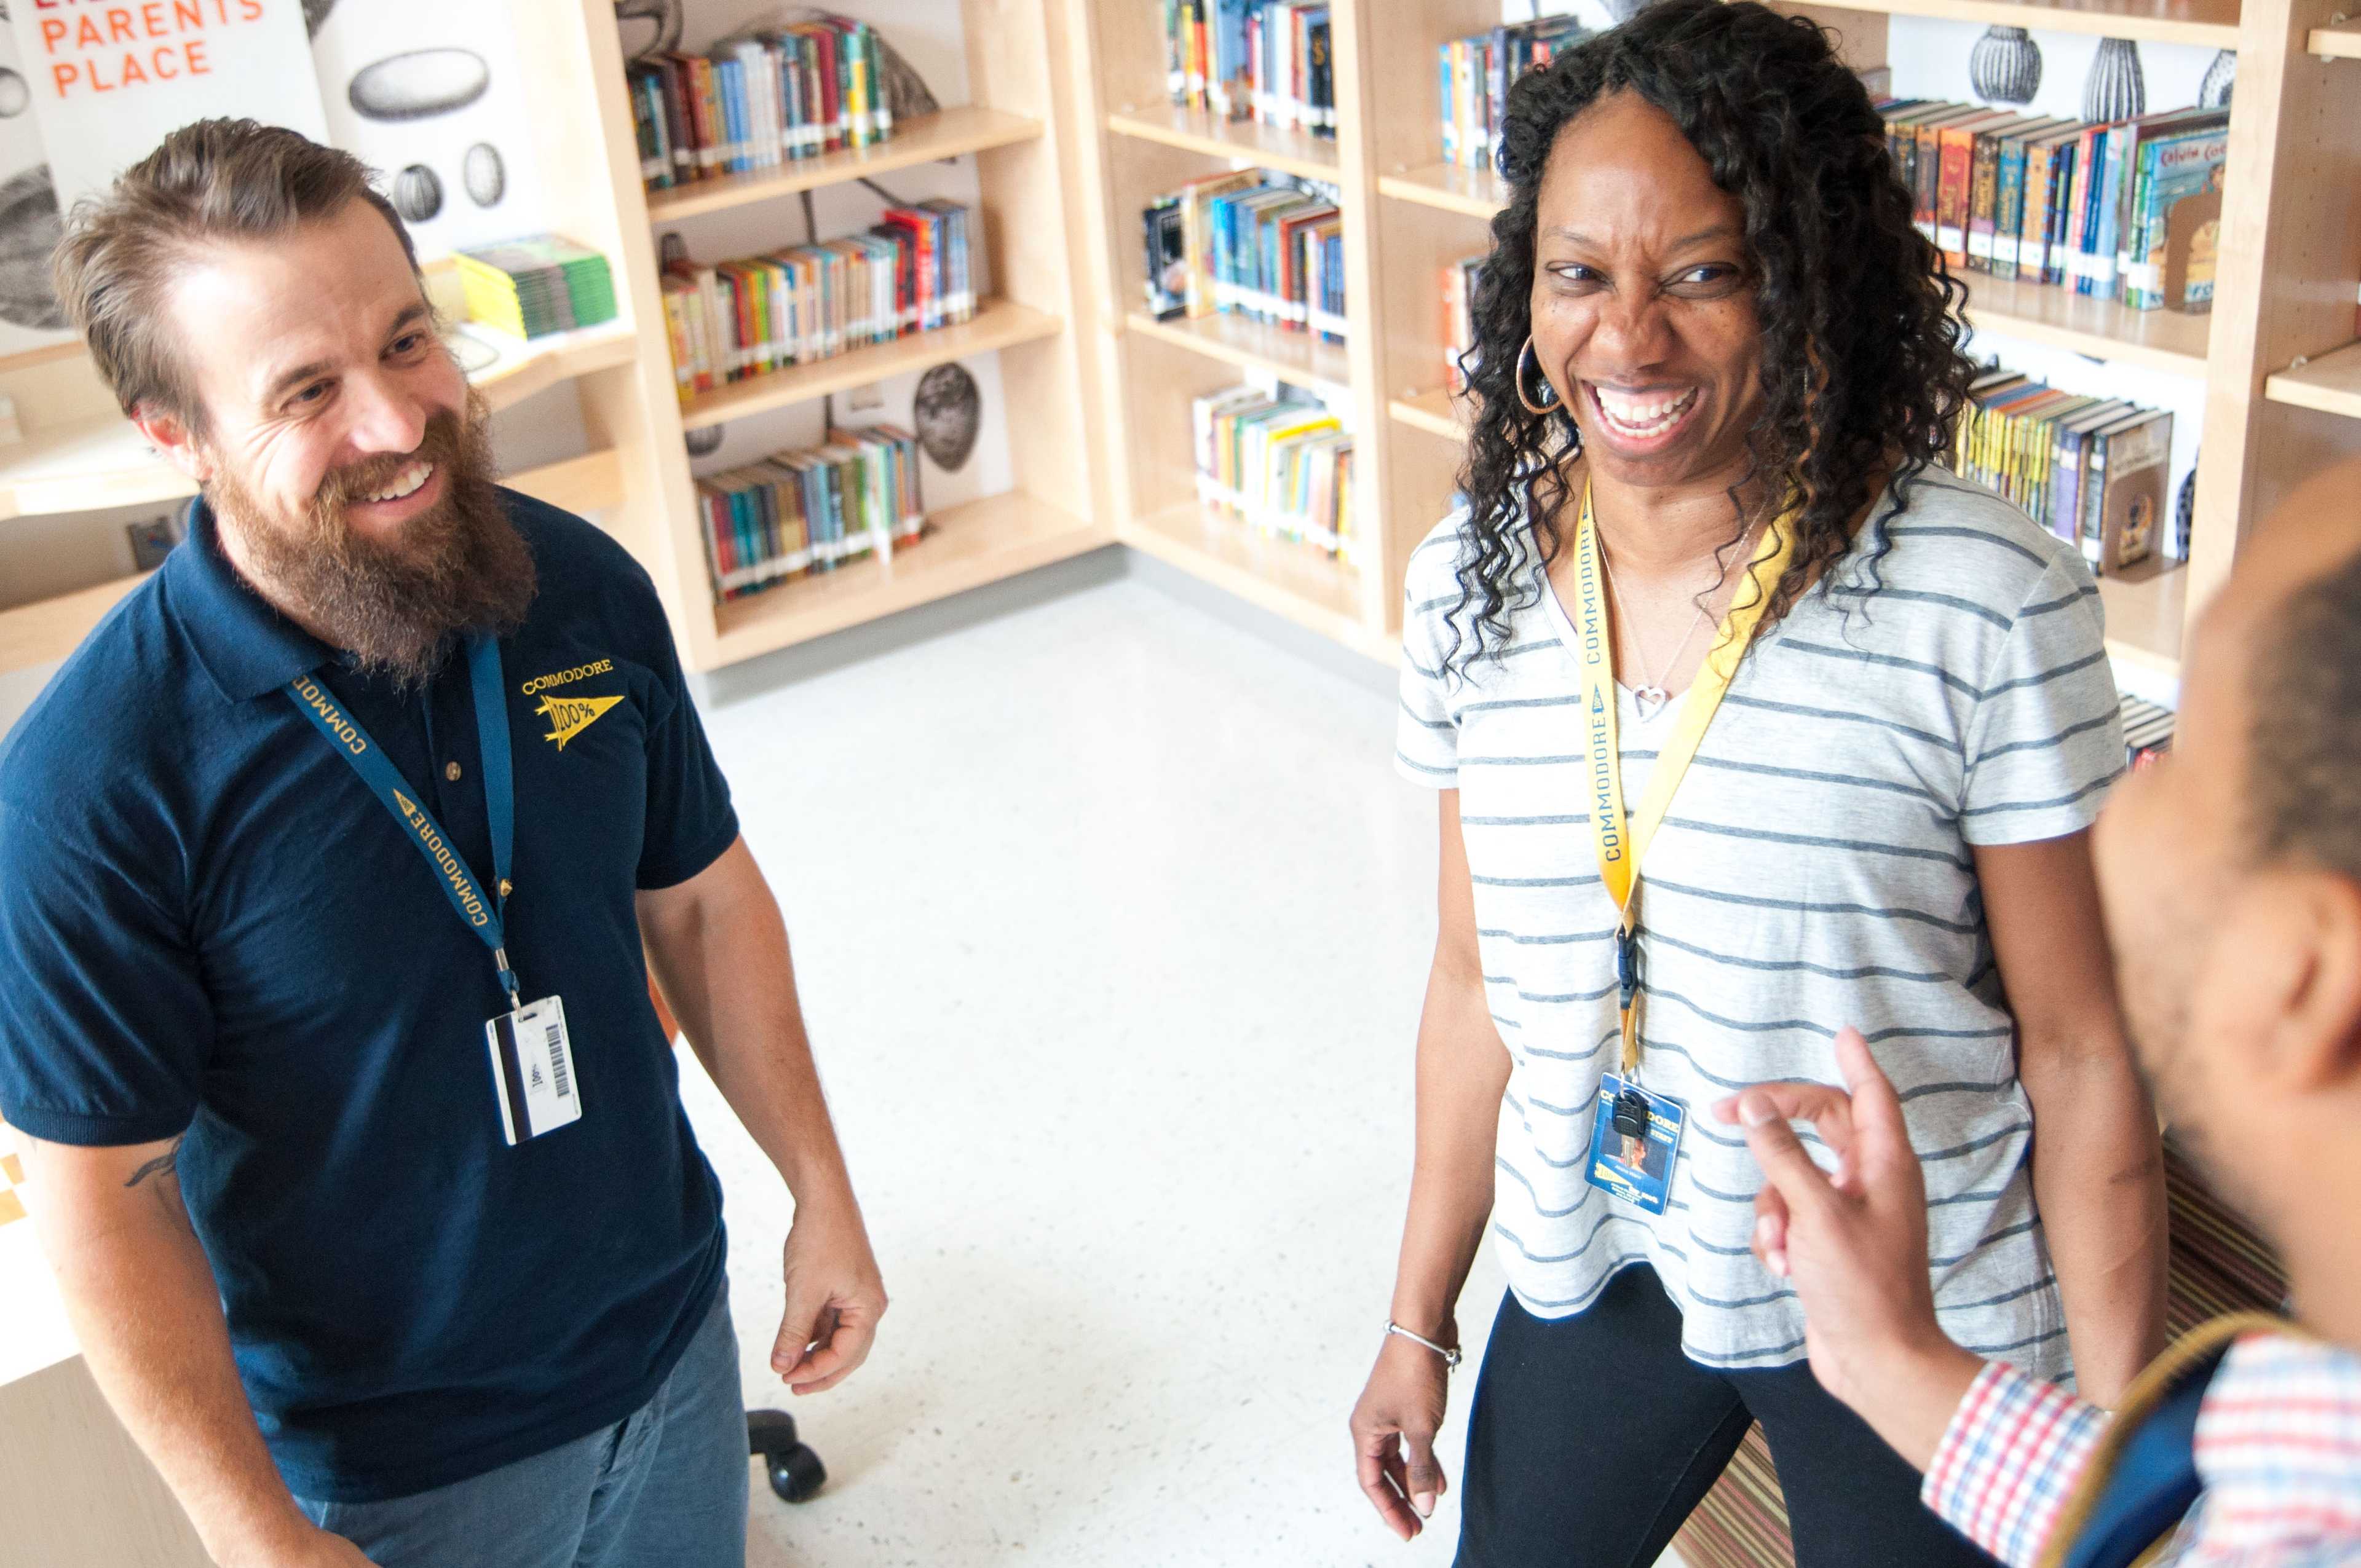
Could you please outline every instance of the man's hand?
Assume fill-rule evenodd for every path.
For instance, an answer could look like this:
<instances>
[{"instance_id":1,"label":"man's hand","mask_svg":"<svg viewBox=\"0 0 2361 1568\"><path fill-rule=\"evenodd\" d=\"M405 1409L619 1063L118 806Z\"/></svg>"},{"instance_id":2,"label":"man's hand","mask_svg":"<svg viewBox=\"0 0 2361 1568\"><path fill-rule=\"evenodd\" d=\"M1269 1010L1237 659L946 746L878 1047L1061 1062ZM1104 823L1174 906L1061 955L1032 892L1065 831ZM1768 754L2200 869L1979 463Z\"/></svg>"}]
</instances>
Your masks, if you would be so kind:
<instances>
[{"instance_id":1,"label":"man's hand","mask_svg":"<svg viewBox=\"0 0 2361 1568\"><path fill-rule=\"evenodd\" d=\"M1743 1124L1748 1144L1767 1179L1757 1197L1753 1251L1771 1273L1792 1280L1806 1310L1806 1348L1815 1375L1828 1390L1860 1413L1906 1459L1922 1469L1930 1462L1945 1427L1982 1363L1945 1338L1936 1318L1929 1278L1925 1181L1896 1096L1858 1031L1848 1028L1838 1036L1835 1053L1850 1094L1814 1084L1759 1085L1712 1107L1718 1120ZM1833 1178L1816 1166L1787 1123L1808 1120L1839 1159Z\"/></svg>"},{"instance_id":2,"label":"man's hand","mask_svg":"<svg viewBox=\"0 0 2361 1568\"><path fill-rule=\"evenodd\" d=\"M887 1302L880 1273L857 1209L848 1200L842 1206L825 1211L799 1208L784 1249L785 1310L771 1363L797 1396L826 1391L848 1377L868 1356Z\"/></svg>"},{"instance_id":3,"label":"man's hand","mask_svg":"<svg viewBox=\"0 0 2361 1568\"><path fill-rule=\"evenodd\" d=\"M373 1562L348 1540L314 1527L275 1549L226 1561L232 1568L377 1568Z\"/></svg>"}]
</instances>

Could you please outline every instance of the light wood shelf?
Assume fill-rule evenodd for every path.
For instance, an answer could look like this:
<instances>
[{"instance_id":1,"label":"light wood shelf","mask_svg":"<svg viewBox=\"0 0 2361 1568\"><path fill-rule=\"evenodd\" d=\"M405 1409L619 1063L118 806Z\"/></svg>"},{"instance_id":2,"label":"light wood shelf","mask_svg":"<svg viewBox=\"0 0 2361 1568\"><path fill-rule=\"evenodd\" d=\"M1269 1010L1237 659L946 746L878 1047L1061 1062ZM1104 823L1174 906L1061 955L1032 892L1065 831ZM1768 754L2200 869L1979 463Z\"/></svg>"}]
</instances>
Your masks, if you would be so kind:
<instances>
[{"instance_id":1,"label":"light wood shelf","mask_svg":"<svg viewBox=\"0 0 2361 1568\"><path fill-rule=\"evenodd\" d=\"M1161 103L1126 109L1107 115L1107 127L1116 134L1196 153L1243 160L1301 177L1334 182L1339 177L1338 153L1335 142L1298 130L1249 120L1222 120L1205 112Z\"/></svg>"},{"instance_id":2,"label":"light wood shelf","mask_svg":"<svg viewBox=\"0 0 2361 1568\"><path fill-rule=\"evenodd\" d=\"M1469 429L1462 413L1463 404L1446 389L1437 389L1389 400L1389 417L1401 423L1455 442L1466 442Z\"/></svg>"},{"instance_id":3,"label":"light wood shelf","mask_svg":"<svg viewBox=\"0 0 2361 1568\"><path fill-rule=\"evenodd\" d=\"M63 659L126 594L144 581L147 574L138 574L0 612L0 674ZM502 481L511 488L573 512L608 511L623 504L623 477L620 456L613 448L603 448L509 476ZM194 494L192 486L177 492L132 499L166 499ZM154 466L177 480L178 473L157 462ZM117 422L117 431L135 433L127 423Z\"/></svg>"},{"instance_id":4,"label":"light wood shelf","mask_svg":"<svg viewBox=\"0 0 2361 1568\"><path fill-rule=\"evenodd\" d=\"M1268 374L1294 383L1317 382L1336 387L1348 386L1352 377L1345 346L1326 342L1311 333L1291 331L1230 313L1160 321L1143 311L1132 313L1125 321L1127 329L1243 369Z\"/></svg>"},{"instance_id":5,"label":"light wood shelf","mask_svg":"<svg viewBox=\"0 0 2361 1568\"><path fill-rule=\"evenodd\" d=\"M16 445L0 449L0 519L86 511L188 499L197 487L154 452L134 425L118 415L109 414L35 430ZM627 325L609 324L524 342L471 324L467 335L499 352L502 357L469 378L495 410L510 407L564 380L631 363L637 354L636 339Z\"/></svg>"},{"instance_id":6,"label":"light wood shelf","mask_svg":"<svg viewBox=\"0 0 2361 1568\"><path fill-rule=\"evenodd\" d=\"M1435 163L1380 176L1377 183L1381 195L1488 221L1509 201L1509 183L1494 172L1447 163Z\"/></svg>"},{"instance_id":7,"label":"light wood shelf","mask_svg":"<svg viewBox=\"0 0 2361 1568\"><path fill-rule=\"evenodd\" d=\"M0 674L63 660L124 597L145 581L148 574L138 574L0 611Z\"/></svg>"},{"instance_id":8,"label":"light wood shelf","mask_svg":"<svg viewBox=\"0 0 2361 1568\"><path fill-rule=\"evenodd\" d=\"M686 429L697 429L913 372L960 358L1054 336L1063 329L1057 316L999 298L981 301L975 316L968 322L916 334L726 385L698 395L682 407L682 422Z\"/></svg>"},{"instance_id":9,"label":"light wood shelf","mask_svg":"<svg viewBox=\"0 0 2361 1568\"><path fill-rule=\"evenodd\" d=\"M1969 288L1968 318L1977 328L2070 350L2093 357L2202 379L2206 373L2211 316L2162 309L2145 311L2130 309L2117 302L2080 295L2066 288L1967 273L1960 278Z\"/></svg>"},{"instance_id":10,"label":"light wood shelf","mask_svg":"<svg viewBox=\"0 0 2361 1568\"><path fill-rule=\"evenodd\" d=\"M1308 543L1257 534L1246 526L1193 501L1138 516L1121 530L1122 541L1299 625L1378 658L1390 661L1396 653L1389 642L1371 635L1361 619L1359 573L1352 566Z\"/></svg>"},{"instance_id":11,"label":"light wood shelf","mask_svg":"<svg viewBox=\"0 0 2361 1568\"><path fill-rule=\"evenodd\" d=\"M719 606L716 615L722 662L734 663L944 598L1115 543L1114 532L1049 502L1017 491L951 508L931 521L931 532L916 543L897 545L890 560L871 558L789 582Z\"/></svg>"},{"instance_id":12,"label":"light wood shelf","mask_svg":"<svg viewBox=\"0 0 2361 1568\"><path fill-rule=\"evenodd\" d=\"M2276 402L2361 420L2361 342L2307 361L2302 367L2287 368L2270 376L2266 383L2266 396Z\"/></svg>"},{"instance_id":13,"label":"light wood shelf","mask_svg":"<svg viewBox=\"0 0 2361 1568\"><path fill-rule=\"evenodd\" d=\"M840 150L770 168L647 192L646 203L650 223L659 225L968 154L1039 138L1044 130L1040 120L978 106L959 106L897 125L892 138L873 146Z\"/></svg>"},{"instance_id":14,"label":"light wood shelf","mask_svg":"<svg viewBox=\"0 0 2361 1568\"><path fill-rule=\"evenodd\" d=\"M2178 565L2140 575L2103 577L2099 582L2107 630L2106 646L2113 659L2179 679L2188 608L2189 571Z\"/></svg>"},{"instance_id":15,"label":"light wood shelf","mask_svg":"<svg viewBox=\"0 0 2361 1568\"><path fill-rule=\"evenodd\" d=\"M2157 42L2235 49L2239 47L2240 0L2050 0L2031 4L2012 4L2003 0L1855 0L1840 8L1864 12L2025 27L2036 31L2067 32Z\"/></svg>"},{"instance_id":16,"label":"light wood shelf","mask_svg":"<svg viewBox=\"0 0 2361 1568\"><path fill-rule=\"evenodd\" d=\"M2361 59L2361 23L2347 22L2313 28L2307 37L2306 51L2313 55L2332 59Z\"/></svg>"}]
</instances>

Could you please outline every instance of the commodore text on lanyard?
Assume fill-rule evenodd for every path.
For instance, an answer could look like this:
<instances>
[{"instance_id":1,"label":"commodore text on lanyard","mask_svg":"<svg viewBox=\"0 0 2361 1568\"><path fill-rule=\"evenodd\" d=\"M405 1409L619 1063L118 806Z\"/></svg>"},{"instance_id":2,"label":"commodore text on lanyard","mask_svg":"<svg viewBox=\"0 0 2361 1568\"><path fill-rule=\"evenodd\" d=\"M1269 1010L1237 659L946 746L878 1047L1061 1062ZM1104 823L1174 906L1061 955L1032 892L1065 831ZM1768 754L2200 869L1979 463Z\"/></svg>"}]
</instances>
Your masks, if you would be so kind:
<instances>
[{"instance_id":1,"label":"commodore text on lanyard","mask_svg":"<svg viewBox=\"0 0 2361 1568\"><path fill-rule=\"evenodd\" d=\"M425 860L457 916L489 948L511 1010L487 1022L486 1035L502 1135L511 1146L579 1120L582 1108L561 998L554 995L526 1003L505 948L505 916L514 843L513 762L498 644L481 634L467 642L497 888L488 896L442 828L382 750L322 684L307 674L283 687L287 696L385 806Z\"/></svg>"},{"instance_id":2,"label":"commodore text on lanyard","mask_svg":"<svg viewBox=\"0 0 2361 1568\"><path fill-rule=\"evenodd\" d=\"M1608 616L1603 565L1589 488L1586 482L1576 540L1577 662L1581 670L1585 757L1584 784L1601 878L1620 916L1616 937L1621 1070L1604 1076L1596 1112L1587 1176L1589 1182L1653 1213L1664 1212L1686 1113L1681 1102L1639 1086L1641 969L1640 879L1642 860L1736 672L1769 598L1792 556L1792 536L1784 523L1766 529L1659 756L1637 812L1627 817L1622 795L1612 636Z\"/></svg>"}]
</instances>

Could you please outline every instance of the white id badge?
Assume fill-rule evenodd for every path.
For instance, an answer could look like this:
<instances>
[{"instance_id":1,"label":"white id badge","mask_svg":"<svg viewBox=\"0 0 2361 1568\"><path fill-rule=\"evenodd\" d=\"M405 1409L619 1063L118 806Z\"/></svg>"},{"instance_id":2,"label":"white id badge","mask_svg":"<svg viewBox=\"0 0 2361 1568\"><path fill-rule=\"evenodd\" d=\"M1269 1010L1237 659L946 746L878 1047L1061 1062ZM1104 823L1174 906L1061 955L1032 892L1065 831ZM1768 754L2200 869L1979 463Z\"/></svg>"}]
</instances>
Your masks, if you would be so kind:
<instances>
[{"instance_id":1,"label":"white id badge","mask_svg":"<svg viewBox=\"0 0 2361 1568\"><path fill-rule=\"evenodd\" d=\"M579 1120L582 1111L561 998L553 994L489 1021L486 1027L493 1082L506 1141L511 1146Z\"/></svg>"}]
</instances>

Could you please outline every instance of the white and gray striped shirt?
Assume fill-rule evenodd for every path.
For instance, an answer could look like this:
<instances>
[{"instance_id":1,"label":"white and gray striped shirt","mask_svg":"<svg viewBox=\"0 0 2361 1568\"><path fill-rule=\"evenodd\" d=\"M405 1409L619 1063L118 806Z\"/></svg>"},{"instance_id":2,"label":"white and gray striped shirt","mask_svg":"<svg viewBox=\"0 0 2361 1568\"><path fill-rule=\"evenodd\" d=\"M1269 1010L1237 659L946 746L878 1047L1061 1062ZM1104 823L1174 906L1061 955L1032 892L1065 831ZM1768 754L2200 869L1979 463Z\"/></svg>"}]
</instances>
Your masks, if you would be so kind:
<instances>
[{"instance_id":1,"label":"white and gray striped shirt","mask_svg":"<svg viewBox=\"0 0 2361 1568\"><path fill-rule=\"evenodd\" d=\"M1870 534L1759 641L1741 667L1642 864L1646 955L1642 1082L1690 1107L1666 1213L1653 1218L1586 1183L1585 1159L1598 1080L1618 1062L1612 905L1600 883L1581 781L1580 681L1569 624L1527 538L1503 653L1443 666L1454 644L1462 516L1438 526L1409 563L1398 766L1416 783L1457 790L1487 988L1513 1069L1498 1135L1493 1237L1511 1287L1527 1310L1550 1318L1583 1310L1620 1266L1649 1262L1685 1314L1684 1350L1698 1363L1742 1370L1802 1359L1802 1312L1792 1288L1760 1267L1748 1246L1760 1174L1741 1138L1706 1110L1733 1089L1773 1079L1840 1083L1831 1043L1840 1025L1859 1026L1898 1088L1927 1175L1935 1296L1943 1327L1960 1344L2051 1378L2068 1370L2064 1320L2029 1186L2030 1121L1971 847L2051 839L2088 827L2125 758L2096 588L2080 556L1991 492L1935 470L1915 484L1870 577ZM1626 695L1620 734L1626 802L1637 802L1678 700L1642 728Z\"/></svg>"}]
</instances>

